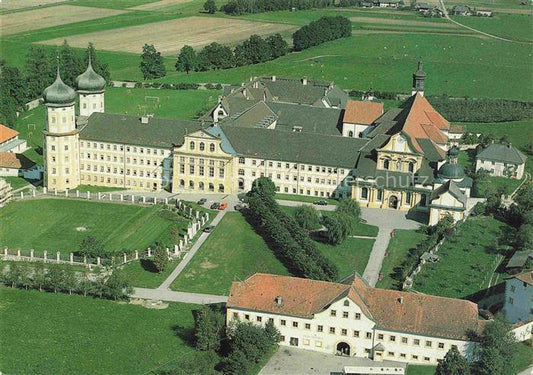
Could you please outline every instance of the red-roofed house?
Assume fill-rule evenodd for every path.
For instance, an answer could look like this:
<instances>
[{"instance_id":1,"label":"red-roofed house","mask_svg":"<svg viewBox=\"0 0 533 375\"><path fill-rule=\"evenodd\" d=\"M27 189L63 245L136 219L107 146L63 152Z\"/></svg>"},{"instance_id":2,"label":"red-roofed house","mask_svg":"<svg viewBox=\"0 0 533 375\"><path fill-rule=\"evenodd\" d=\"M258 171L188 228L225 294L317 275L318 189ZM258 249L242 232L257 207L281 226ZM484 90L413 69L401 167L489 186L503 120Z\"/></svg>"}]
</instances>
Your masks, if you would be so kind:
<instances>
[{"instance_id":1,"label":"red-roofed house","mask_svg":"<svg viewBox=\"0 0 533 375\"><path fill-rule=\"evenodd\" d=\"M383 103L364 101L348 100L347 102L345 111L343 117L342 135L348 137L362 138L364 136L364 132L371 127L375 120L383 114Z\"/></svg>"},{"instance_id":2,"label":"red-roofed house","mask_svg":"<svg viewBox=\"0 0 533 375\"><path fill-rule=\"evenodd\" d=\"M0 152L22 153L28 149L26 141L18 138L19 132L16 131L4 125L0 124Z\"/></svg>"},{"instance_id":3,"label":"red-roofed house","mask_svg":"<svg viewBox=\"0 0 533 375\"><path fill-rule=\"evenodd\" d=\"M32 169L36 166L35 163L22 154L18 154L10 152L0 152L0 176L22 176L27 171Z\"/></svg>"},{"instance_id":4,"label":"red-roofed house","mask_svg":"<svg viewBox=\"0 0 533 375\"><path fill-rule=\"evenodd\" d=\"M453 345L468 358L472 358L475 344L467 338L470 332L482 332L486 321L478 319L478 306L470 301L397 291L372 288L356 275L351 285L266 274L255 274L242 282L233 282L227 304L227 321L229 326L233 320L248 321L262 325L270 321L277 327L282 336L281 345L328 353L371 358L377 361L390 360L421 364L436 364Z\"/></svg>"}]
</instances>

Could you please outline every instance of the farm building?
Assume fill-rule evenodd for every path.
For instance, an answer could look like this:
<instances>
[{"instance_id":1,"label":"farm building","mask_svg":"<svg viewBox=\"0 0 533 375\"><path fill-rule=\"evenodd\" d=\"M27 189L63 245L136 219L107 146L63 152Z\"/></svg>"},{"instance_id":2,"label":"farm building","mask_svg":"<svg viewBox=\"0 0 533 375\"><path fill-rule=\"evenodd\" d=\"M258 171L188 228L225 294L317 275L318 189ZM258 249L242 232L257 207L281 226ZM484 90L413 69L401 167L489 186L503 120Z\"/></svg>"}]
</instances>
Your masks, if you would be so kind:
<instances>
[{"instance_id":1,"label":"farm building","mask_svg":"<svg viewBox=\"0 0 533 375\"><path fill-rule=\"evenodd\" d=\"M452 9L451 14L455 16L469 16L471 13L471 11L469 7L467 6L454 6Z\"/></svg>"},{"instance_id":2,"label":"farm building","mask_svg":"<svg viewBox=\"0 0 533 375\"><path fill-rule=\"evenodd\" d=\"M507 320L512 323L521 322L527 322L533 319L533 311L532 307L533 295L533 271L526 271L526 272L516 275L506 280L505 299L503 311Z\"/></svg>"},{"instance_id":3,"label":"farm building","mask_svg":"<svg viewBox=\"0 0 533 375\"><path fill-rule=\"evenodd\" d=\"M488 172L492 176L513 178L516 179L522 179L524 172L525 164L527 157L515 147L510 144L493 143L479 152L476 156L476 172L482 169Z\"/></svg>"},{"instance_id":4,"label":"farm building","mask_svg":"<svg viewBox=\"0 0 533 375\"><path fill-rule=\"evenodd\" d=\"M77 118L75 107L76 92L64 84L59 75L56 80L44 93L48 121L45 132L45 187L60 191L76 188L80 184L139 190L168 190L173 192L222 193L237 193L249 190L257 177L270 177L282 193L319 197L352 198L364 206L400 210L417 210L429 214L433 223L448 212L459 220L467 210L471 180L464 177L453 154L447 155L450 125L431 105L424 96L425 75L421 61L413 77L413 94L401 108L384 111L382 103L370 100L360 101L351 100L343 90L332 82L273 77L257 77L242 85L227 87L216 106L197 122L110 114L104 112L105 81L94 72L91 66L76 80L80 109Z\"/></svg>"},{"instance_id":5,"label":"farm building","mask_svg":"<svg viewBox=\"0 0 533 375\"><path fill-rule=\"evenodd\" d=\"M513 274L519 273L525 269L529 268L529 267L533 266L533 250L523 250L519 251L516 251L508 262L506 268L508 273Z\"/></svg>"},{"instance_id":6,"label":"farm building","mask_svg":"<svg viewBox=\"0 0 533 375\"><path fill-rule=\"evenodd\" d=\"M22 176L29 171L36 168L36 164L22 154L17 154L10 152L0 152L0 176Z\"/></svg>"},{"instance_id":7,"label":"farm building","mask_svg":"<svg viewBox=\"0 0 533 375\"><path fill-rule=\"evenodd\" d=\"M18 138L19 132L4 125L0 124L0 152L22 153L28 149L26 141Z\"/></svg>"},{"instance_id":8,"label":"farm building","mask_svg":"<svg viewBox=\"0 0 533 375\"><path fill-rule=\"evenodd\" d=\"M475 15L478 16L488 17L492 17L493 13L491 10L482 9L478 9L476 10L475 11Z\"/></svg>"}]
</instances>

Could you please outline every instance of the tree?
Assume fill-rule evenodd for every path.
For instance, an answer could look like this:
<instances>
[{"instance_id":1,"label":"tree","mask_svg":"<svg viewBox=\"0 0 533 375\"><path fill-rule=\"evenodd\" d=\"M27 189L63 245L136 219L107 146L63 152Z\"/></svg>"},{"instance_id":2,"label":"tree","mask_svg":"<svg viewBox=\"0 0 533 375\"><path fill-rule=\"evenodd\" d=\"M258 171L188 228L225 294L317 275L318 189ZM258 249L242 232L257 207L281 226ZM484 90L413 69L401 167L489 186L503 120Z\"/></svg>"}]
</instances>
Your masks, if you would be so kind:
<instances>
[{"instance_id":1,"label":"tree","mask_svg":"<svg viewBox=\"0 0 533 375\"><path fill-rule=\"evenodd\" d=\"M198 54L198 70L204 71L214 69L227 69L235 66L235 61L233 53L231 49L227 46L220 45L219 43L213 42L202 49Z\"/></svg>"},{"instance_id":2,"label":"tree","mask_svg":"<svg viewBox=\"0 0 533 375\"><path fill-rule=\"evenodd\" d=\"M458 350L454 345L447 353L442 361L438 365L436 369L435 375L470 375L470 370L469 364L466 359L466 358L461 355Z\"/></svg>"},{"instance_id":3,"label":"tree","mask_svg":"<svg viewBox=\"0 0 533 375\"><path fill-rule=\"evenodd\" d=\"M247 375L250 373L250 369L253 365L244 352L240 350L233 350L226 359L224 363L224 373L234 375Z\"/></svg>"},{"instance_id":4,"label":"tree","mask_svg":"<svg viewBox=\"0 0 533 375\"><path fill-rule=\"evenodd\" d=\"M62 79L64 83L72 87L75 87L75 81L76 77L82 73L85 69L84 63L73 48L69 46L65 39L63 43L59 50L59 59L61 74ZM55 57L53 54L51 57L52 61Z\"/></svg>"},{"instance_id":5,"label":"tree","mask_svg":"<svg viewBox=\"0 0 533 375\"><path fill-rule=\"evenodd\" d=\"M105 282L104 294L109 298L116 300L125 298L134 291L129 281L123 275L119 270L115 269L107 279Z\"/></svg>"},{"instance_id":6,"label":"tree","mask_svg":"<svg viewBox=\"0 0 533 375\"><path fill-rule=\"evenodd\" d=\"M81 255L89 257L99 257L105 255L105 250L102 242L93 236L89 235L82 240L80 245L79 252Z\"/></svg>"},{"instance_id":7,"label":"tree","mask_svg":"<svg viewBox=\"0 0 533 375\"><path fill-rule=\"evenodd\" d=\"M326 227L327 231L325 235L328 242L335 246L340 244L345 241L347 237L350 233L352 229L352 219L344 214L334 213L334 214L327 216L323 219L323 225Z\"/></svg>"},{"instance_id":8,"label":"tree","mask_svg":"<svg viewBox=\"0 0 533 375\"><path fill-rule=\"evenodd\" d=\"M81 276L79 282L78 287L80 291L85 297L89 294L95 290L94 283L94 282L90 280L89 276L89 272L86 268L82 271Z\"/></svg>"},{"instance_id":9,"label":"tree","mask_svg":"<svg viewBox=\"0 0 533 375\"><path fill-rule=\"evenodd\" d=\"M498 315L495 319L486 325L481 340L481 354L479 364L479 374L503 375L511 373L515 373L515 358L517 351L517 344L515 335L511 330L510 324L505 321L504 318Z\"/></svg>"},{"instance_id":10,"label":"tree","mask_svg":"<svg viewBox=\"0 0 533 375\"><path fill-rule=\"evenodd\" d=\"M203 9L210 14L214 14L216 12L217 8L214 0L207 0L204 4Z\"/></svg>"},{"instance_id":11,"label":"tree","mask_svg":"<svg viewBox=\"0 0 533 375\"><path fill-rule=\"evenodd\" d=\"M274 183L270 178L266 177L260 177L253 181L251 189L249 193L250 196L257 195L267 197L274 197L276 191L276 187Z\"/></svg>"},{"instance_id":12,"label":"tree","mask_svg":"<svg viewBox=\"0 0 533 375\"><path fill-rule=\"evenodd\" d=\"M40 292L41 291L42 291L43 286L45 286L46 282L46 274L44 264L45 263L39 262L35 265L33 278L34 282L34 286L38 288Z\"/></svg>"},{"instance_id":13,"label":"tree","mask_svg":"<svg viewBox=\"0 0 533 375\"><path fill-rule=\"evenodd\" d=\"M160 52L155 49L154 45L144 44L141 56L140 68L143 75L144 79L152 79L164 77L166 74L166 69L164 65L162 57Z\"/></svg>"},{"instance_id":14,"label":"tree","mask_svg":"<svg viewBox=\"0 0 533 375\"><path fill-rule=\"evenodd\" d=\"M269 47L271 58L274 59L286 55L289 51L289 46L288 44L279 33L268 36L265 40Z\"/></svg>"},{"instance_id":15,"label":"tree","mask_svg":"<svg viewBox=\"0 0 533 375\"><path fill-rule=\"evenodd\" d=\"M341 199L338 205L335 210L337 213L346 215L356 222L358 222L360 218L361 214L361 210L359 204L355 201L351 199Z\"/></svg>"},{"instance_id":16,"label":"tree","mask_svg":"<svg viewBox=\"0 0 533 375\"><path fill-rule=\"evenodd\" d=\"M320 221L319 214L315 208L315 207L308 205L301 205L295 208L294 217L299 226L307 231L314 230L320 227Z\"/></svg>"},{"instance_id":17,"label":"tree","mask_svg":"<svg viewBox=\"0 0 533 375\"><path fill-rule=\"evenodd\" d=\"M275 326L273 322L269 320L266 324L264 329L265 333L265 334L271 343L272 345L277 344L281 341L281 335L279 331Z\"/></svg>"},{"instance_id":18,"label":"tree","mask_svg":"<svg viewBox=\"0 0 533 375\"><path fill-rule=\"evenodd\" d=\"M18 69L6 65L4 61L0 61L0 122L10 127L15 125L17 117L17 111L21 111L28 99L26 85L24 78Z\"/></svg>"},{"instance_id":19,"label":"tree","mask_svg":"<svg viewBox=\"0 0 533 375\"><path fill-rule=\"evenodd\" d=\"M198 57L194 49L190 45L186 45L181 48L175 67L177 71L185 71L188 75L190 70L196 70L198 67Z\"/></svg>"},{"instance_id":20,"label":"tree","mask_svg":"<svg viewBox=\"0 0 533 375\"><path fill-rule=\"evenodd\" d=\"M44 47L37 45L31 44L28 50L27 56L24 69L24 74L26 82L27 94L30 98L36 98L40 96L45 88L54 81L56 73L56 62L52 65Z\"/></svg>"},{"instance_id":21,"label":"tree","mask_svg":"<svg viewBox=\"0 0 533 375\"><path fill-rule=\"evenodd\" d=\"M154 249L154 258L153 262L154 266L159 273L163 271L166 267L168 263L168 256L166 250L162 244L157 242L153 247Z\"/></svg>"},{"instance_id":22,"label":"tree","mask_svg":"<svg viewBox=\"0 0 533 375\"><path fill-rule=\"evenodd\" d=\"M49 267L47 275L47 286L56 293L62 289L63 288L64 276L63 272L61 268L58 264L54 264Z\"/></svg>"},{"instance_id":23,"label":"tree","mask_svg":"<svg viewBox=\"0 0 533 375\"><path fill-rule=\"evenodd\" d=\"M440 239L448 230L452 228L454 224L454 220L452 216L449 214L445 214L439 221L435 226L435 232Z\"/></svg>"},{"instance_id":24,"label":"tree","mask_svg":"<svg viewBox=\"0 0 533 375\"><path fill-rule=\"evenodd\" d=\"M195 345L197 349L204 351L218 351L220 348L222 338L224 333L225 323L225 315L219 311L206 306L204 306L195 316Z\"/></svg>"},{"instance_id":25,"label":"tree","mask_svg":"<svg viewBox=\"0 0 533 375\"><path fill-rule=\"evenodd\" d=\"M516 238L517 246L524 249L529 249L533 248L533 224L531 224L527 223L520 226L519 230L518 230Z\"/></svg>"},{"instance_id":26,"label":"tree","mask_svg":"<svg viewBox=\"0 0 533 375\"><path fill-rule=\"evenodd\" d=\"M88 46L85 52L84 62L84 66L87 66L89 61L89 55L91 58L91 63L94 71L105 79L108 84L111 80L111 76L108 64L102 62L98 59L97 52L93 44L94 43L89 42Z\"/></svg>"},{"instance_id":27,"label":"tree","mask_svg":"<svg viewBox=\"0 0 533 375\"><path fill-rule=\"evenodd\" d=\"M267 61L271 59L271 54L270 47L266 41L257 35L253 35L247 40L246 40L241 44L236 46L234 52L235 58L235 62L237 66L242 66L246 65L255 64Z\"/></svg>"},{"instance_id":28,"label":"tree","mask_svg":"<svg viewBox=\"0 0 533 375\"><path fill-rule=\"evenodd\" d=\"M272 345L269 337L265 334L264 329L249 322L237 322L228 334L229 338L230 347L232 351L241 351L250 362L258 363L266 352L267 354Z\"/></svg>"},{"instance_id":29,"label":"tree","mask_svg":"<svg viewBox=\"0 0 533 375\"><path fill-rule=\"evenodd\" d=\"M63 285L66 290L68 290L69 294L71 295L73 291L77 289L78 285L78 279L76 273L73 269L69 268L68 268L64 270L63 277Z\"/></svg>"},{"instance_id":30,"label":"tree","mask_svg":"<svg viewBox=\"0 0 533 375\"><path fill-rule=\"evenodd\" d=\"M171 243L175 245L179 243L180 236L179 235L180 230L178 225L173 225L171 228Z\"/></svg>"}]
</instances>

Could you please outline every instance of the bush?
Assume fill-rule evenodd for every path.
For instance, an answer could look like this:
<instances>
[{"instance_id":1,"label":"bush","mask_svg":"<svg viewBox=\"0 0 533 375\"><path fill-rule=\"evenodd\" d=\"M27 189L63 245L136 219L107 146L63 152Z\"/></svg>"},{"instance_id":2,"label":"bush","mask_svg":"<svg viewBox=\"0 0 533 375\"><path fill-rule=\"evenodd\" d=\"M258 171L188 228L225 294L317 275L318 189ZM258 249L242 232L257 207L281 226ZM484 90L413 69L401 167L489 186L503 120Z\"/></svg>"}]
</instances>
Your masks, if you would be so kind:
<instances>
[{"instance_id":1,"label":"bush","mask_svg":"<svg viewBox=\"0 0 533 375\"><path fill-rule=\"evenodd\" d=\"M309 231L318 229L320 226L320 221L319 214L316 209L312 206L308 205L302 205L295 208L294 217L299 226L305 230Z\"/></svg>"},{"instance_id":2,"label":"bush","mask_svg":"<svg viewBox=\"0 0 533 375\"><path fill-rule=\"evenodd\" d=\"M104 248L103 243L93 236L89 235L82 240L80 245L79 252L81 255L94 258L98 257L102 257L106 255L105 249Z\"/></svg>"}]
</instances>

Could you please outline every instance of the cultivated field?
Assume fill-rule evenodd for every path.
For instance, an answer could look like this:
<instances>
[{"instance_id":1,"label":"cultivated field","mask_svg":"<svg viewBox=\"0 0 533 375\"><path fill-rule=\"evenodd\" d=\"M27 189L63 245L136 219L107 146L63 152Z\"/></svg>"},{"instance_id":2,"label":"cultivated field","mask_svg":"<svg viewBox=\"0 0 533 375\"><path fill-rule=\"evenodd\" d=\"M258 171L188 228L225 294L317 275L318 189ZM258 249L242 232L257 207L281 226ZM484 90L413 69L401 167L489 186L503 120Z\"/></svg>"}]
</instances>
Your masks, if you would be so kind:
<instances>
[{"instance_id":1,"label":"cultivated field","mask_svg":"<svg viewBox=\"0 0 533 375\"><path fill-rule=\"evenodd\" d=\"M187 3L193 1L191 0L161 0L155 2L141 5L130 8L128 9L136 10L151 11L155 10L159 10L172 6Z\"/></svg>"},{"instance_id":2,"label":"cultivated field","mask_svg":"<svg viewBox=\"0 0 533 375\"><path fill-rule=\"evenodd\" d=\"M251 22L241 20L221 18L191 17L178 19L130 27L66 37L69 44L74 47L86 47L89 42L93 42L101 50L140 53L145 43L154 44L157 50L163 54L170 54L175 55L179 49L186 45L197 47L205 45L215 41L222 44L228 44L248 38L252 34L264 35L284 31L294 27L287 25L267 23ZM61 37L43 42L45 44L58 45L62 43L65 38Z\"/></svg>"},{"instance_id":3,"label":"cultivated field","mask_svg":"<svg viewBox=\"0 0 533 375\"><path fill-rule=\"evenodd\" d=\"M361 23L378 24L390 25L413 26L423 26L441 28L457 28L458 26L452 23L448 23L427 21L408 20L387 18L371 17L359 17L349 17L350 21L355 22Z\"/></svg>"},{"instance_id":4,"label":"cultivated field","mask_svg":"<svg viewBox=\"0 0 533 375\"><path fill-rule=\"evenodd\" d=\"M53 4L67 1L69 0L4 0L0 2L0 10L6 10L8 11L13 10L17 10L27 8Z\"/></svg>"},{"instance_id":5,"label":"cultivated field","mask_svg":"<svg viewBox=\"0 0 533 375\"><path fill-rule=\"evenodd\" d=\"M17 12L12 14L0 16L0 22L2 29L2 35L7 35L54 26L100 18L117 15L126 12L121 10L104 9L98 8L67 5L48 7L41 9L30 10L22 12Z\"/></svg>"}]
</instances>

